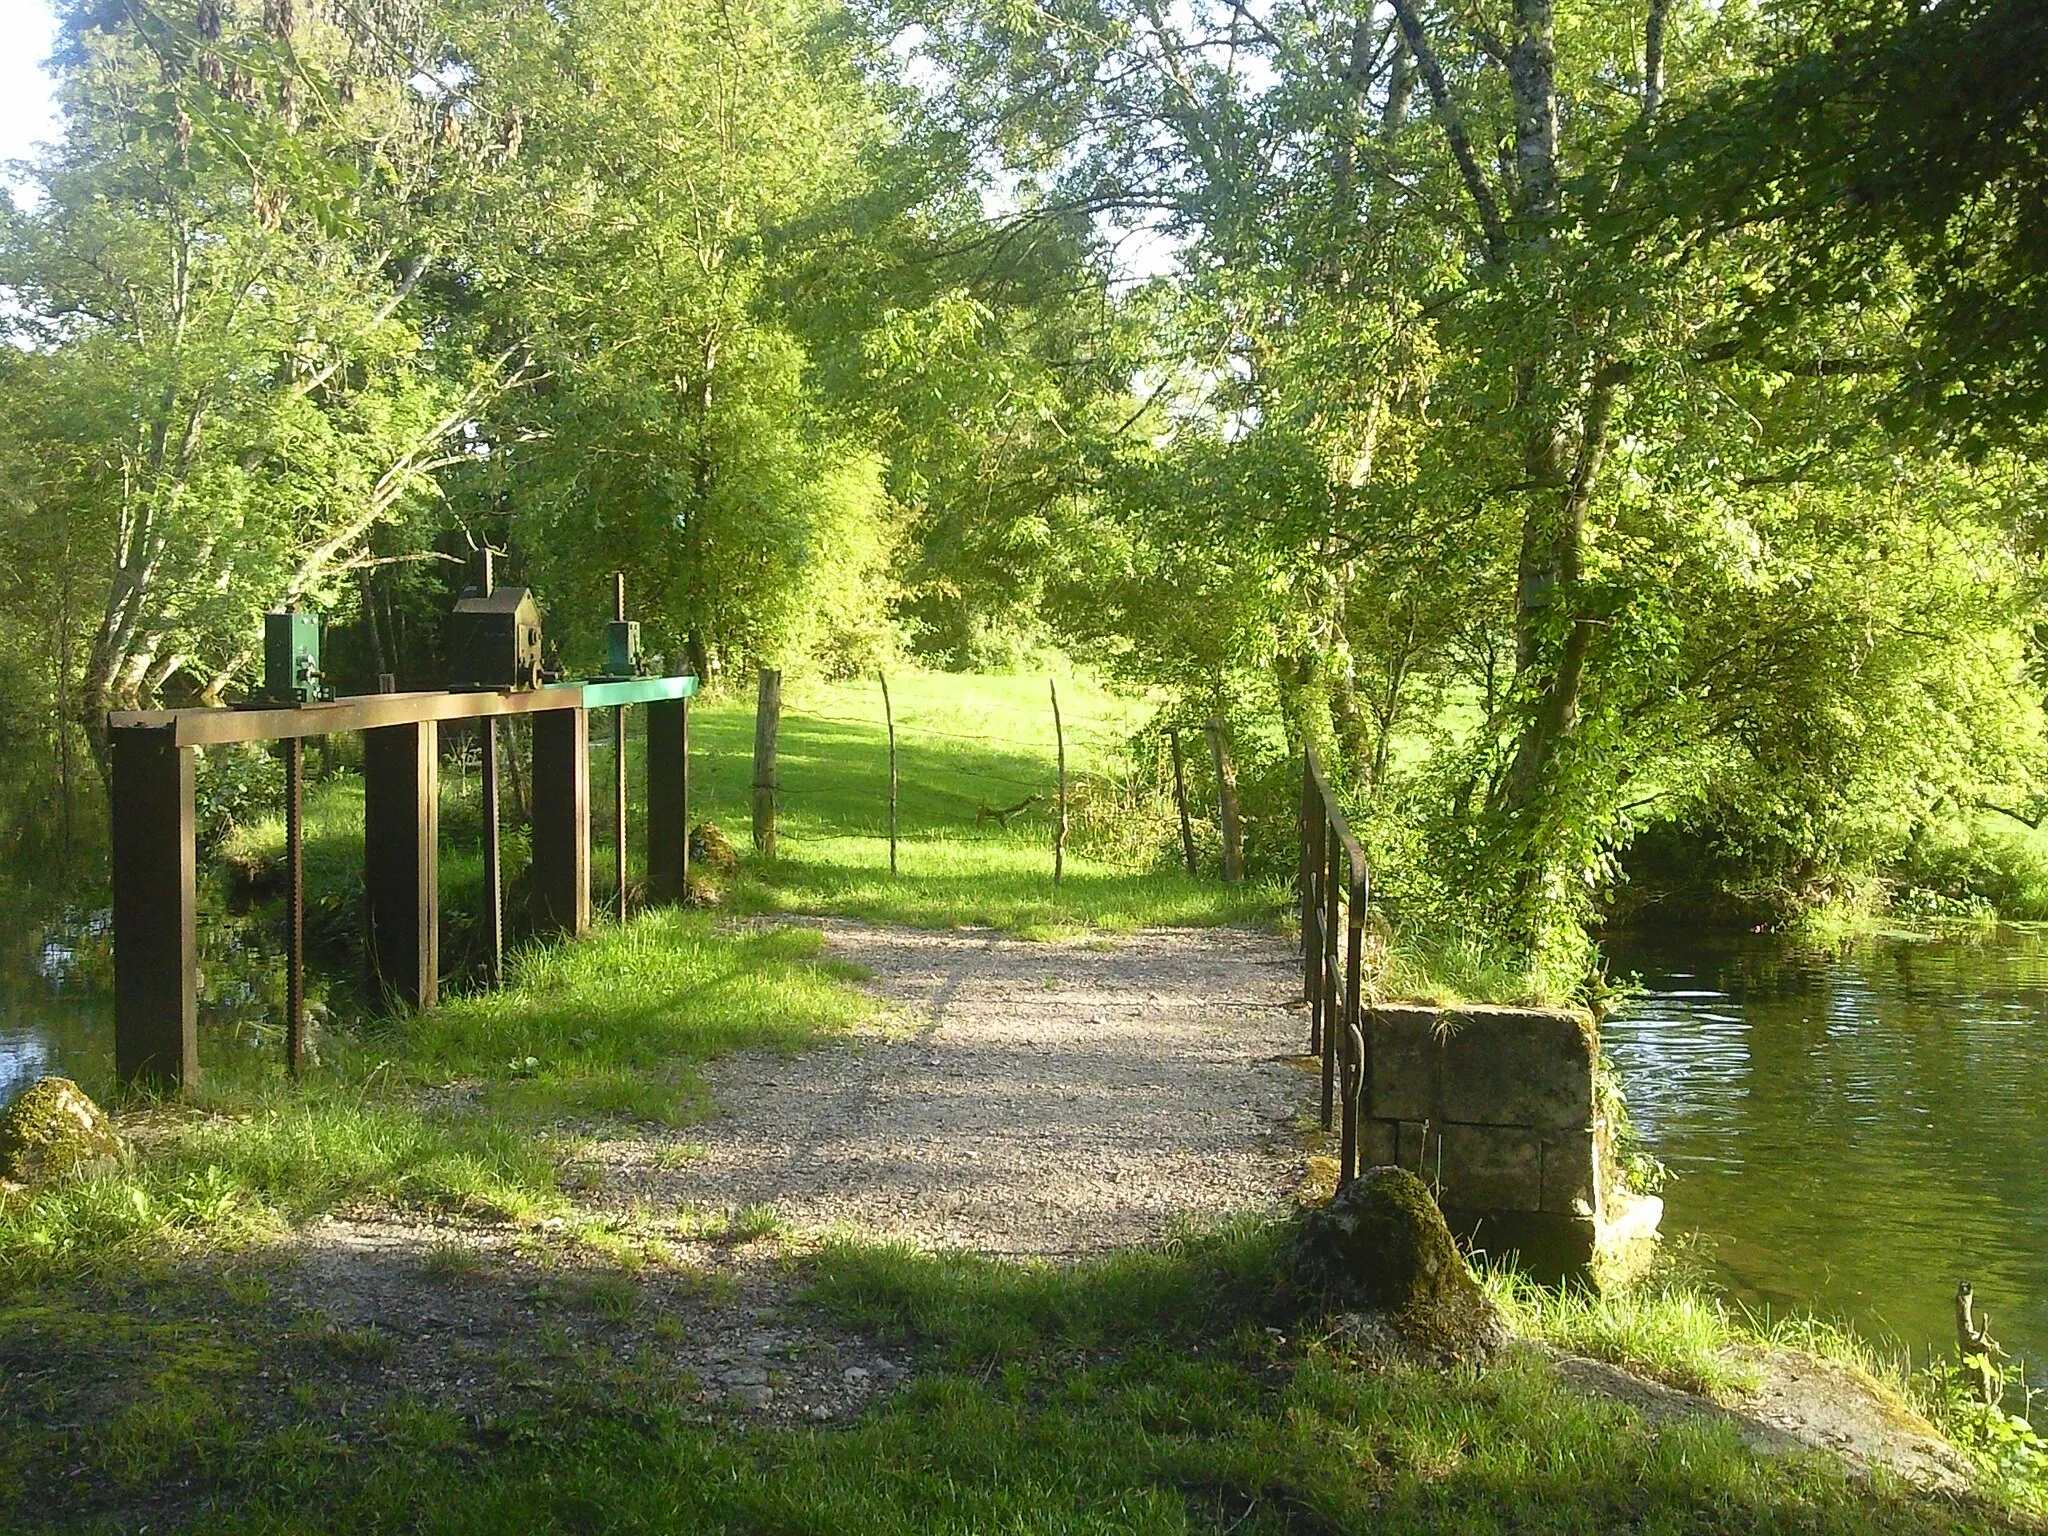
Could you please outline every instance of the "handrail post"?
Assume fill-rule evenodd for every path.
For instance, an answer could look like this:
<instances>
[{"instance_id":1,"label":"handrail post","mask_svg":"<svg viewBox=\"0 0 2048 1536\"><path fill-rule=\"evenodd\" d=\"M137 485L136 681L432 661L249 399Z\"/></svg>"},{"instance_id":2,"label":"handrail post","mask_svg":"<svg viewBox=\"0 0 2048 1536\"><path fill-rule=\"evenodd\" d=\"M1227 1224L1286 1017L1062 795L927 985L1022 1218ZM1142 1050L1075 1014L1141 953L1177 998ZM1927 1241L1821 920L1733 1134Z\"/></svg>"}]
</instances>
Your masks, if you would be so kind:
<instances>
[{"instance_id":1,"label":"handrail post","mask_svg":"<svg viewBox=\"0 0 2048 1536\"><path fill-rule=\"evenodd\" d=\"M1339 861L1346 855L1337 828L1328 824L1326 809L1322 834L1324 863L1320 879L1323 902L1319 964L1322 968L1322 1057L1320 1124L1325 1131L1332 1128L1343 993L1338 967Z\"/></svg>"},{"instance_id":2,"label":"handrail post","mask_svg":"<svg viewBox=\"0 0 2048 1536\"><path fill-rule=\"evenodd\" d=\"M1299 902L1301 925L1304 1000L1311 1008L1311 1052L1318 1048L1314 1022L1315 972L1310 914L1314 898L1310 841L1315 790L1313 746L1305 743L1297 832L1298 838ZM1176 737L1175 746L1177 768L1178 746Z\"/></svg>"},{"instance_id":3,"label":"handrail post","mask_svg":"<svg viewBox=\"0 0 2048 1536\"><path fill-rule=\"evenodd\" d=\"M1362 1019L1362 962L1363 934L1367 889L1366 882L1352 871L1347 918L1346 980L1344 1006L1344 1057L1342 1123L1340 1143L1339 1176L1340 1188L1359 1172L1359 1121L1366 1066Z\"/></svg>"}]
</instances>

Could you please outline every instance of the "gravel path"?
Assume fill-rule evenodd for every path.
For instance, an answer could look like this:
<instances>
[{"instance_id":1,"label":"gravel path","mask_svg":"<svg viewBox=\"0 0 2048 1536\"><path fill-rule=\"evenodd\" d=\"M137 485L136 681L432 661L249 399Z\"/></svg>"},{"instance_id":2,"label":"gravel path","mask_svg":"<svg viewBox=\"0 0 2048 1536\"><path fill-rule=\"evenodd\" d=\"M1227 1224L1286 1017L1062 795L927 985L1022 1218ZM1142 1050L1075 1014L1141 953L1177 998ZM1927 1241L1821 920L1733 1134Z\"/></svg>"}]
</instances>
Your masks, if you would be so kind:
<instances>
[{"instance_id":1,"label":"gravel path","mask_svg":"<svg viewBox=\"0 0 2048 1536\"><path fill-rule=\"evenodd\" d=\"M1312 1079L1298 1066L1303 1034L1297 958L1284 939L1240 930L1159 930L1107 941L1027 942L984 931L923 931L823 920L829 953L869 969L872 990L895 1006L895 1028L792 1056L741 1053L710 1065L706 1074L721 1115L688 1133L699 1154L681 1163L643 1140L605 1146L605 1197L662 1207L770 1205L789 1226L813 1231L842 1225L921 1244L1007 1255L1070 1256L1160 1236L1178 1219L1277 1207L1305 1170L1291 1126L1307 1103Z\"/></svg>"}]
</instances>

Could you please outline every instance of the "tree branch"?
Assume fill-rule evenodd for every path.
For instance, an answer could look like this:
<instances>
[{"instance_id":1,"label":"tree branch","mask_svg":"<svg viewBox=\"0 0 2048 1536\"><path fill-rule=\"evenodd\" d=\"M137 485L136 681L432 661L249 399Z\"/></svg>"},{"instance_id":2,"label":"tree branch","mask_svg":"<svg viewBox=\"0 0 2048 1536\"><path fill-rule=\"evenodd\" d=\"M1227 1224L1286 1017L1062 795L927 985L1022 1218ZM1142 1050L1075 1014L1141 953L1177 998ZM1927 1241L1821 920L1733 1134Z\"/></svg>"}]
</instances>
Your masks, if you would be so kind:
<instances>
[{"instance_id":1,"label":"tree branch","mask_svg":"<svg viewBox=\"0 0 2048 1536\"><path fill-rule=\"evenodd\" d=\"M1490 260L1497 263L1505 258L1509 241L1496 198L1486 181L1450 95L1448 84L1412 0L1394 0L1395 12L1410 53L1426 85L1449 146L1478 213Z\"/></svg>"}]
</instances>

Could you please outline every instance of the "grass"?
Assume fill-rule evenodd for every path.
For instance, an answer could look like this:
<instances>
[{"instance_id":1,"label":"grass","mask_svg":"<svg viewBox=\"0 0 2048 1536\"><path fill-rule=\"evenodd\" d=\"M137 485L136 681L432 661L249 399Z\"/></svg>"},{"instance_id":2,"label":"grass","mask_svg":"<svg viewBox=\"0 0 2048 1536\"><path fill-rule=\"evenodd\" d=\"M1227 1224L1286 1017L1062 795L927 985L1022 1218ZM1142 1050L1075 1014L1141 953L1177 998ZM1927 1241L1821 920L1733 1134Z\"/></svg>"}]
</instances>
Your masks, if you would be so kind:
<instances>
[{"instance_id":1,"label":"grass","mask_svg":"<svg viewBox=\"0 0 2048 1536\"><path fill-rule=\"evenodd\" d=\"M678 1213L659 1233L573 1207L593 1124L686 1125L706 1107L699 1063L740 1046L796 1051L863 1018L869 1006L806 930L734 930L709 913L659 912L514 959L509 987L411 1017L342 1019L304 1083L247 1054L217 1065L190 1104L135 1107L127 1122L143 1153L122 1171L0 1203L0 1520L29 1531L89 1528L986 1532L1657 1531L1947 1532L2015 1529L1998 1508L1942 1505L1848 1479L1829 1458L1758 1459L1721 1423L1651 1424L1569 1388L1534 1355L1448 1375L1356 1361L1275 1302L1284 1228L1250 1222L1064 1268L924 1253L847 1237L805 1254L768 1207ZM975 813L1049 788L1053 747L1041 680L906 677L896 684L903 784L901 873L887 873L879 697L852 686L792 690L784 727L782 857L745 860L727 899L739 911L823 911L920 924L982 923L1034 935L1271 918L1279 893L1191 880L1161 862L1157 798L1118 780L1113 752L1133 709L1076 680L1064 692L1079 833L1056 891L1042 803L1000 826ZM364 1202L560 1228L583 1261L549 1291L549 1314L486 1363L513 1390L449 1405L408 1387L399 1335L374 1323L318 1324L291 1315L259 1245L317 1214ZM891 1340L919 1366L909 1385L849 1425L784 1430L704 1413L645 1345L688 1336L679 1317L650 1314L645 1284L683 1265L670 1241L775 1245L806 1287L802 1310L823 1325ZM1523 1330L1715 1393L1739 1388L1741 1319L1677 1288L1602 1298L1545 1293L1499 1278L1494 1291ZM752 708L727 699L692 712L697 813L744 829ZM311 885L343 938L361 833L360 793L345 778L321 785L309 808ZM1473 996L1508 984L1479 952L1410 957L1412 976ZM486 1284L494 1259L451 1242L428 1254L424 1277L443 1297ZM226 854L260 886L281 845L263 824L231 838ZM475 826L460 783L445 790L446 836L458 844ZM442 866L457 893L475 880L472 854L455 846ZM691 1274L712 1305L731 1302L730 1276Z\"/></svg>"},{"instance_id":2,"label":"grass","mask_svg":"<svg viewBox=\"0 0 2048 1536\"><path fill-rule=\"evenodd\" d=\"M528 1222L559 1207L561 1176L572 1149L562 1125L606 1119L685 1124L706 1104L697 1063L739 1046L793 1050L866 1017L871 1004L846 984L846 969L818 957L819 935L799 930L720 932L709 915L664 911L598 930L584 942L519 953L505 991L459 998L427 1014L357 1021L324 1042L322 1065L299 1084L242 1055L207 1073L187 1102L131 1112L125 1125L144 1151L120 1171L0 1201L0 1289L78 1273L109 1273L201 1248L234 1248L274 1237L317 1214L360 1200Z\"/></svg>"},{"instance_id":3,"label":"grass","mask_svg":"<svg viewBox=\"0 0 2048 1536\"><path fill-rule=\"evenodd\" d=\"M718 822L745 856L727 900L740 913L834 914L927 927L988 926L1038 938L1163 926L1274 921L1287 902L1279 885L1190 878L1179 865L1170 801L1126 782L1124 746L1150 709L1080 677L1060 678L1069 778L1070 835L1061 883L1052 882L1058 757L1046 679L909 672L891 679L898 741L898 871L890 873L887 830L888 739L878 684L792 681L786 689L779 740L778 857L756 857L750 845L754 700L731 695L701 699L691 710L691 820ZM353 941L363 823L360 780L344 777L315 785L307 801L309 922L340 945ZM476 778L444 773L441 798L443 908L463 950L482 896ZM229 835L221 857L242 881L264 888L277 880L284 849L282 815L271 815ZM592 731L593 889L601 895L616 886L609 822L611 733L600 723ZM628 714L629 826L639 827L645 783L638 712ZM508 816L507 877L515 890L526 856L515 817ZM642 845L634 834L628 871L637 879Z\"/></svg>"},{"instance_id":4,"label":"grass","mask_svg":"<svg viewBox=\"0 0 2048 1536\"><path fill-rule=\"evenodd\" d=\"M899 872L889 872L887 830L887 733L876 683L813 683L786 693L779 748L778 857L772 862L748 856L732 899L739 910L838 914L920 926L982 925L1036 937L1155 926L1270 921L1285 904L1279 888L1190 878L1172 860L1166 807L1119 788L1124 746L1146 710L1081 678L1060 679L1070 785L1070 839L1060 886L1051 877L1058 760L1045 678L911 673L890 680L899 744ZM728 697L699 704L692 712L693 814L718 820L740 845L749 842L753 701ZM992 815L1028 798L1036 799L1000 825ZM1149 829L1133 838L1134 821Z\"/></svg>"},{"instance_id":5,"label":"grass","mask_svg":"<svg viewBox=\"0 0 2048 1536\"><path fill-rule=\"evenodd\" d=\"M548 1531L1179 1533L1781 1531L1847 1536L2023 1530L1991 1507L1926 1500L1885 1482L1855 1483L1830 1457L1759 1458L1721 1421L1649 1424L1628 1408L1573 1391L1537 1356L1447 1373L1361 1363L1270 1303L1280 1232L1250 1222L1061 1269L844 1242L807 1261L809 1317L891 1339L919 1365L911 1381L858 1419L831 1427L775 1428L694 1413L676 1382L616 1342L639 1310L630 1281L588 1283L567 1299L590 1331L497 1364L520 1389L462 1413L405 1390L381 1329L277 1331L220 1314L220 1295L156 1284L69 1301L15 1302L0 1310L0 1339L35 1333L42 1372L16 1392L38 1411L0 1416L0 1497L29 1531L135 1527L221 1532L400 1528L421 1533Z\"/></svg>"}]
</instances>

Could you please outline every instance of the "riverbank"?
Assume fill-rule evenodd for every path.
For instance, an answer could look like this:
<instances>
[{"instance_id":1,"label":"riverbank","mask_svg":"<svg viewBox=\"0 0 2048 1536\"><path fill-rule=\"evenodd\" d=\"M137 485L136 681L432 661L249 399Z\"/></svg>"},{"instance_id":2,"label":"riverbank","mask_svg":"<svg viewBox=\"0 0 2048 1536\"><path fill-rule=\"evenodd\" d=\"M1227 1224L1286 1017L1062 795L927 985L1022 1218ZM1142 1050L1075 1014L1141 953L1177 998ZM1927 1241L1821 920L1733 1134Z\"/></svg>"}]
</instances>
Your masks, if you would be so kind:
<instances>
[{"instance_id":1,"label":"riverbank","mask_svg":"<svg viewBox=\"0 0 2048 1536\"><path fill-rule=\"evenodd\" d=\"M1109 938L983 946L1023 971L955 985L843 938L663 913L532 959L501 998L461 1001L330 1059L306 1086L213 1084L193 1105L130 1106L131 1168L0 1209L0 1503L24 1529L738 1529L982 1530L1619 1529L1677 1523L1694 1530L1997 1531L2021 1529L2019 1491L1989 1483L1959 1503L1834 1457L1760 1450L1731 1415L1662 1413L1573 1376L1569 1363L1530 1347L1447 1375L1372 1359L1280 1300L1289 1189L1319 1147L1305 1120L1311 1077L1282 1061L1298 1033L1287 946L1251 933L1213 935L1214 957L1244 956L1217 993L1183 993L1212 935L1161 935L1179 961ZM1547 1301L1498 1277L1493 1285L1526 1338L1739 1402L1741 1325L1677 1289ZM1192 1150L1210 1178L1242 1166L1204 1219L1189 1221L1180 1178L1147 1179L1172 1130L1124 1134L1144 1104L1223 1139ZM1048 1029L1131 1079L1101 1105L1039 1039ZM1074 1140L1016 1160L1002 1093L1045 1097L1012 1111L1041 1135L1067 1124ZM936 1115L912 1162L940 1184L905 1204L889 1147ZM1001 1182L1012 1161L1058 1173L1015 1188ZM1023 1075L990 1049L1040 1062Z\"/></svg>"}]
</instances>

